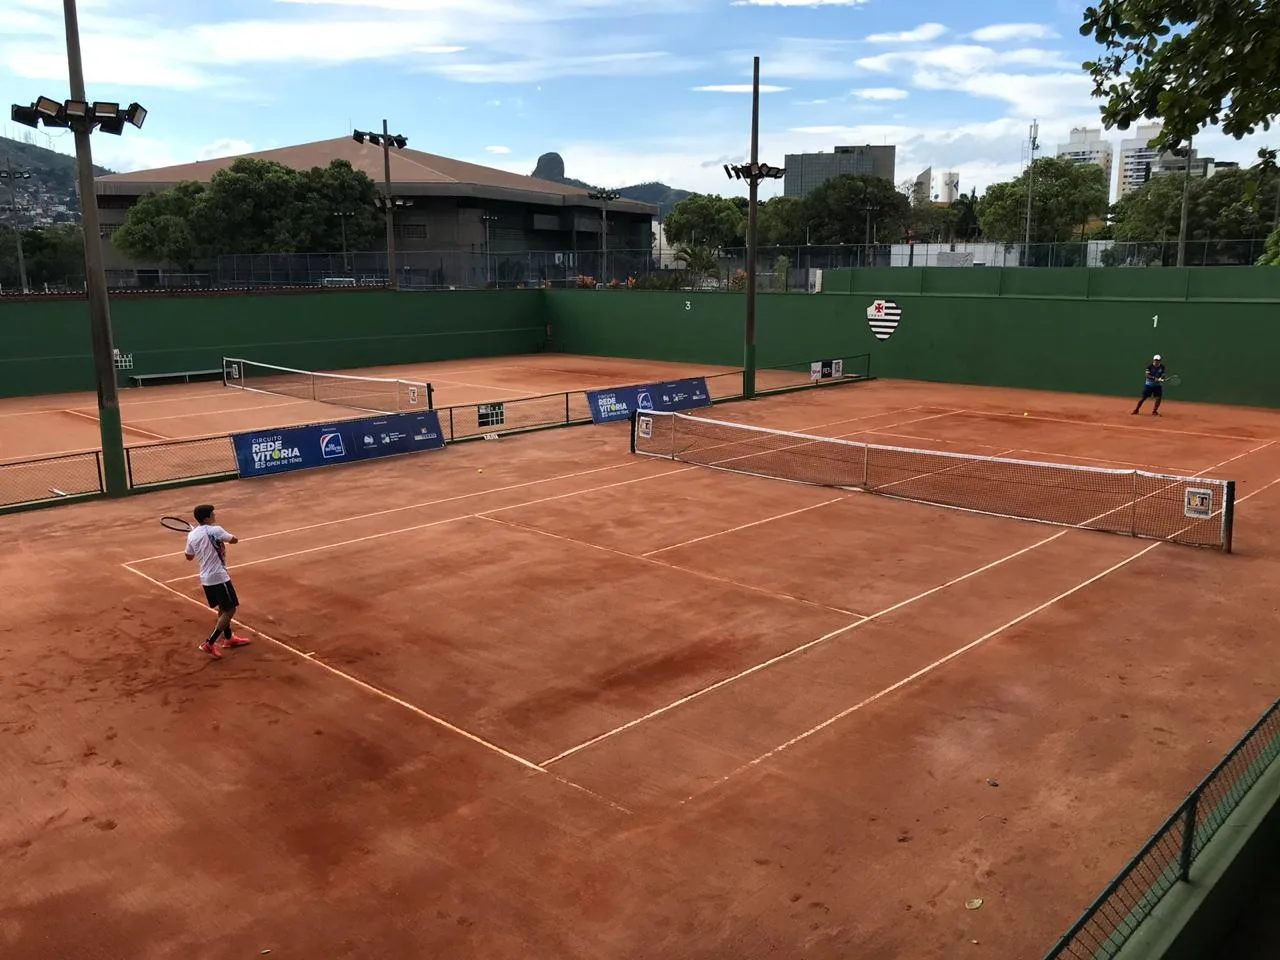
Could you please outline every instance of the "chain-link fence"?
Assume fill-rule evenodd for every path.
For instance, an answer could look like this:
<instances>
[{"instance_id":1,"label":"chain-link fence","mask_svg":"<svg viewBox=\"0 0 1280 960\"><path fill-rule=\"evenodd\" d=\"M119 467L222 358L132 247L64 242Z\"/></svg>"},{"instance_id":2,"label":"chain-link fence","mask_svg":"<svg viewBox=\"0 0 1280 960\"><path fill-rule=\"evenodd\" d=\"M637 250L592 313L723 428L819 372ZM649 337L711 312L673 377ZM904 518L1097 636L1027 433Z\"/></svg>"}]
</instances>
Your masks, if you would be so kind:
<instances>
[{"instance_id":1,"label":"chain-link fence","mask_svg":"<svg viewBox=\"0 0 1280 960\"><path fill-rule=\"evenodd\" d=\"M130 488L136 489L180 481L219 478L232 478L238 475L236 456L230 436L218 436L162 442L126 447L126 461Z\"/></svg>"},{"instance_id":2,"label":"chain-link fence","mask_svg":"<svg viewBox=\"0 0 1280 960\"><path fill-rule=\"evenodd\" d=\"M74 454L0 463L0 507L59 500L80 495L103 492L101 459L98 450Z\"/></svg>"},{"instance_id":3,"label":"chain-link fence","mask_svg":"<svg viewBox=\"0 0 1280 960\"><path fill-rule=\"evenodd\" d=\"M663 242L643 249L490 251L476 250L399 251L396 257L397 282L403 290L607 286L651 289L738 290L745 288L746 251L744 247L686 250ZM866 267L954 266L1041 267L1152 267L1177 265L1177 239L1145 242L1090 240L1060 243L972 242L761 246L756 255L758 289L806 293L817 271ZM228 254L193 272L115 269L108 272L108 285L116 289L210 289L314 286L325 287L381 286L389 282L386 252L316 252L289 254ZM1264 252L1265 239L1187 240L1182 259L1186 266L1254 266Z\"/></svg>"},{"instance_id":4,"label":"chain-link fence","mask_svg":"<svg viewBox=\"0 0 1280 960\"><path fill-rule=\"evenodd\" d=\"M1280 756L1280 700L1276 701L1195 789L1055 945L1043 960L1105 960L1115 957L1159 903L1179 882L1188 882L1196 859L1268 767Z\"/></svg>"}]
</instances>

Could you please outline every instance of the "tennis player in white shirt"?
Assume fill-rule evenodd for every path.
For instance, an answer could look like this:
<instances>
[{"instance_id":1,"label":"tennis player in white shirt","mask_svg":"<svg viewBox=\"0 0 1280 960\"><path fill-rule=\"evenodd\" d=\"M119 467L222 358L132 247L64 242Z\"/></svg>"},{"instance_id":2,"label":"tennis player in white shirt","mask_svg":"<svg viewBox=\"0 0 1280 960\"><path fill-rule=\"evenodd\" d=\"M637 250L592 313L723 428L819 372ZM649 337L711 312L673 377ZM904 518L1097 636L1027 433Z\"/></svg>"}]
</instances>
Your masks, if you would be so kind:
<instances>
[{"instance_id":1,"label":"tennis player in white shirt","mask_svg":"<svg viewBox=\"0 0 1280 960\"><path fill-rule=\"evenodd\" d=\"M194 514L197 524L187 536L185 555L188 561L199 559L199 575L209 606L220 611L214 631L198 646L200 650L216 660L222 657L219 646L240 647L250 643L249 639L232 634L231 623L239 603L226 563L225 545L238 543L237 538L215 522L215 509L213 505L203 504L195 507ZM219 634L224 637L219 644Z\"/></svg>"}]
</instances>

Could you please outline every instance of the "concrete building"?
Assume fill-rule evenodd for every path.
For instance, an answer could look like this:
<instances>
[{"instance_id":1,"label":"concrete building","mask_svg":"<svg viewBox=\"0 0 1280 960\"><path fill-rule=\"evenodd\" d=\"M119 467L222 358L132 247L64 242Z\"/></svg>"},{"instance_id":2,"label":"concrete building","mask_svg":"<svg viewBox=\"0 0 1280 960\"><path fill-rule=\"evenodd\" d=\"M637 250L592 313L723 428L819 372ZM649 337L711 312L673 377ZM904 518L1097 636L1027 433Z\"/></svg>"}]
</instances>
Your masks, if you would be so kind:
<instances>
[{"instance_id":1,"label":"concrete building","mask_svg":"<svg viewBox=\"0 0 1280 960\"><path fill-rule=\"evenodd\" d=\"M864 175L879 177L893 182L895 177L896 147L892 145L865 145L861 146L837 146L832 153L813 153L785 155L784 196L802 198L826 181L845 174Z\"/></svg>"},{"instance_id":2,"label":"concrete building","mask_svg":"<svg viewBox=\"0 0 1280 960\"><path fill-rule=\"evenodd\" d=\"M1123 196L1140 186L1147 178L1147 164L1154 164L1158 157L1158 151L1147 145L1149 141L1160 135L1162 125L1139 125L1134 132L1134 136L1122 140L1121 145L1119 167L1119 183L1118 196Z\"/></svg>"},{"instance_id":3,"label":"concrete building","mask_svg":"<svg viewBox=\"0 0 1280 960\"><path fill-rule=\"evenodd\" d=\"M947 171L942 174L938 198L941 203L949 205L957 200L960 195L960 178L957 171Z\"/></svg>"},{"instance_id":4,"label":"concrete building","mask_svg":"<svg viewBox=\"0 0 1280 960\"><path fill-rule=\"evenodd\" d=\"M1080 127L1071 129L1068 143L1060 143L1057 148L1057 156L1078 163L1091 163L1100 166L1104 172L1109 191L1113 182L1113 165L1114 153L1112 143L1103 137L1103 132L1101 128Z\"/></svg>"},{"instance_id":5,"label":"concrete building","mask_svg":"<svg viewBox=\"0 0 1280 960\"><path fill-rule=\"evenodd\" d=\"M601 267L602 201L589 199L588 190L408 149L390 150L391 187L398 272L402 283L411 286L482 286L488 283L565 283L580 275L622 279L648 264L632 264L630 259L649 249L657 206L621 198L607 203L607 267ZM94 184L101 218L105 264L113 284L154 284L170 265L132 263L110 241L140 196L166 190L185 180L208 183L213 175L240 158L233 156L182 165L99 177ZM208 267L220 282L243 282L244 269L251 269L250 282L258 282L260 269L274 270L270 282L299 282L297 260L306 260L311 283L323 279L314 273L359 280L386 276L384 245L375 251L315 251L311 254L240 257L230 250ZM242 155L305 171L341 158L382 186L384 176L382 148L344 137ZM287 267L288 276L275 279Z\"/></svg>"},{"instance_id":6,"label":"concrete building","mask_svg":"<svg viewBox=\"0 0 1280 960\"><path fill-rule=\"evenodd\" d=\"M931 167L926 167L912 182L910 199L913 206L922 206L931 202L933 198L933 176Z\"/></svg>"}]
</instances>

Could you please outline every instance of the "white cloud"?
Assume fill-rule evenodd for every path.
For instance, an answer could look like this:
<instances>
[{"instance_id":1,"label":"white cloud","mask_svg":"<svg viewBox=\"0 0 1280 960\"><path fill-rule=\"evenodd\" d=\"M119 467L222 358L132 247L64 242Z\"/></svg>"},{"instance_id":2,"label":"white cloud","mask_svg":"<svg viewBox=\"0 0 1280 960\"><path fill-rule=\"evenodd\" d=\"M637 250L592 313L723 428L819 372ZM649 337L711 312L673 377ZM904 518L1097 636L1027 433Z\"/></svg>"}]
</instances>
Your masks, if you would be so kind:
<instances>
[{"instance_id":1,"label":"white cloud","mask_svg":"<svg viewBox=\"0 0 1280 960\"><path fill-rule=\"evenodd\" d=\"M909 96L908 91L897 88L883 87L881 88L862 88L851 91L851 96L861 100L882 101L889 101L905 99Z\"/></svg>"},{"instance_id":2,"label":"white cloud","mask_svg":"<svg viewBox=\"0 0 1280 960\"><path fill-rule=\"evenodd\" d=\"M509 147L501 145L492 145L484 147L489 154L502 155L510 154L511 150Z\"/></svg>"},{"instance_id":3,"label":"white cloud","mask_svg":"<svg viewBox=\"0 0 1280 960\"><path fill-rule=\"evenodd\" d=\"M753 90L753 84L720 84L699 86L691 88L693 92L746 93L750 94ZM760 93L770 93L783 92L790 89L786 87L761 84L759 88Z\"/></svg>"},{"instance_id":4,"label":"white cloud","mask_svg":"<svg viewBox=\"0 0 1280 960\"><path fill-rule=\"evenodd\" d=\"M991 25L975 30L969 35L972 39L985 43L994 43L1021 40L1050 39L1057 35L1050 28L1044 25L1031 23L1009 23Z\"/></svg>"},{"instance_id":5,"label":"white cloud","mask_svg":"<svg viewBox=\"0 0 1280 960\"><path fill-rule=\"evenodd\" d=\"M776 48L762 56L761 73L771 79L802 81L826 81L851 78L859 74L854 62L855 41L808 38L781 38ZM745 64L744 74L750 75L752 53L747 51L729 51L724 56L726 63Z\"/></svg>"},{"instance_id":6,"label":"white cloud","mask_svg":"<svg viewBox=\"0 0 1280 960\"><path fill-rule=\"evenodd\" d=\"M870 34L865 41L872 43L903 43L926 42L938 39L946 33L947 29L944 25L935 22L923 23L914 29L898 32Z\"/></svg>"},{"instance_id":7,"label":"white cloud","mask_svg":"<svg viewBox=\"0 0 1280 960\"><path fill-rule=\"evenodd\" d=\"M594 55L560 56L537 59L460 63L454 62L434 64L418 68L455 81L469 83L531 83L556 77L583 76L651 76L657 73L679 73L698 69L701 65L696 59L680 57L661 51L643 51Z\"/></svg>"}]
</instances>

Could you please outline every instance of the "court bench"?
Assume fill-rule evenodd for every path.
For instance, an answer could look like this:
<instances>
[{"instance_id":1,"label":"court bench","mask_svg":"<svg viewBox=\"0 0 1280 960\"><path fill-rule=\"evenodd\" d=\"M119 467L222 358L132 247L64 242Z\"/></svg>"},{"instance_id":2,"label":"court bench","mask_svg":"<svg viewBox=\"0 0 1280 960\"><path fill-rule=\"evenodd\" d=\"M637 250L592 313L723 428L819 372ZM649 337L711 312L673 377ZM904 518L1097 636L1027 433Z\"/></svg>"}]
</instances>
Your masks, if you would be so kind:
<instances>
[{"instance_id":1,"label":"court bench","mask_svg":"<svg viewBox=\"0 0 1280 960\"><path fill-rule=\"evenodd\" d=\"M222 379L223 371L220 367L214 369L142 374L131 374L129 378L133 385L139 387L149 384L175 383L179 382L188 383L200 380Z\"/></svg>"}]
</instances>

